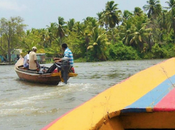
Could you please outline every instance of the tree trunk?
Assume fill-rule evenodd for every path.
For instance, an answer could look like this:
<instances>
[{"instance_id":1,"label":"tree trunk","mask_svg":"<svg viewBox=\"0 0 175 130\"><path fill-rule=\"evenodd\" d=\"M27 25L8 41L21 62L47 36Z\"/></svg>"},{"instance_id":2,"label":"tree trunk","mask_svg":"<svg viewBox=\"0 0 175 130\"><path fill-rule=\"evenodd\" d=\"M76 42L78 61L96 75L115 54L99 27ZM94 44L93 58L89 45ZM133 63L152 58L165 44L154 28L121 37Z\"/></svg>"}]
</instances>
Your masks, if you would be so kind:
<instances>
[{"instance_id":1,"label":"tree trunk","mask_svg":"<svg viewBox=\"0 0 175 130\"><path fill-rule=\"evenodd\" d=\"M10 65L11 63L11 54L10 51L11 53L10 44L10 38L8 38L8 60Z\"/></svg>"},{"instance_id":2,"label":"tree trunk","mask_svg":"<svg viewBox=\"0 0 175 130\"><path fill-rule=\"evenodd\" d=\"M59 40L60 48L60 52L62 52L62 41L61 36Z\"/></svg>"},{"instance_id":3,"label":"tree trunk","mask_svg":"<svg viewBox=\"0 0 175 130\"><path fill-rule=\"evenodd\" d=\"M173 18L173 25L174 37L174 44L175 42L175 18Z\"/></svg>"}]
</instances>

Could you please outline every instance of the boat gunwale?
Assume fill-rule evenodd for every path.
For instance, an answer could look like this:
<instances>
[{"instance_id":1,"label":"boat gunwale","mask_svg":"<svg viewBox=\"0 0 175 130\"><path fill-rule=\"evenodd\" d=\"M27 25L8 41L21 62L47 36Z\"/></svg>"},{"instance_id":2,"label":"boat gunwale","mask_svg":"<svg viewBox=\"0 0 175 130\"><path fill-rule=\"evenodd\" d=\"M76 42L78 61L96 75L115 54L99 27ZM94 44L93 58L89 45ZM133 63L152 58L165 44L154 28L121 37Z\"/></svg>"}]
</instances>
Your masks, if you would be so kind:
<instances>
[{"instance_id":1,"label":"boat gunwale","mask_svg":"<svg viewBox=\"0 0 175 130\"><path fill-rule=\"evenodd\" d=\"M57 76L60 77L60 73L45 73L39 74L41 73L36 73L36 71L32 72L32 71L22 69L15 67L15 71L19 73L20 73L33 76L42 76L40 77L44 76L53 77ZM35 73L34 74L34 72L35 72Z\"/></svg>"}]
</instances>

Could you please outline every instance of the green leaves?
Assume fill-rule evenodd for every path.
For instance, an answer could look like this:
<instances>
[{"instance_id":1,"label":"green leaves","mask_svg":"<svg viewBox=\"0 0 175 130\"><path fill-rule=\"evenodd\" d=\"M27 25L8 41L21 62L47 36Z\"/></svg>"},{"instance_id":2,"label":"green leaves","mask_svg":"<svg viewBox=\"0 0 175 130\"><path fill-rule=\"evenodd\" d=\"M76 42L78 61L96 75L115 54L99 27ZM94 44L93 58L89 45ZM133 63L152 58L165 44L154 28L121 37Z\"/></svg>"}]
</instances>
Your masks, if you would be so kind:
<instances>
[{"instance_id":1,"label":"green leaves","mask_svg":"<svg viewBox=\"0 0 175 130\"><path fill-rule=\"evenodd\" d=\"M24 29L26 26L27 25L23 24L23 19L20 17L12 17L8 20L4 18L1 18L0 21L0 32L1 44L0 51L3 52L4 58L7 54L8 56L8 61L11 62L11 54L13 50L19 48L21 45L22 38L24 34Z\"/></svg>"},{"instance_id":2,"label":"green leaves","mask_svg":"<svg viewBox=\"0 0 175 130\"><path fill-rule=\"evenodd\" d=\"M46 28L40 29L33 29L24 31L25 26L22 19L18 17L8 20L4 18L1 19L0 26L0 54L6 55L16 48L21 48L25 51L30 49L34 46L37 46L38 50L37 52L44 52L51 57L63 53L61 50L61 44L65 42L72 51L75 59L79 58L84 60L82 61L96 61L112 59L112 60L125 59L138 59L138 57L145 58L151 58L156 57L157 54L156 49L159 52L166 52L162 45L167 44L174 42L175 44L175 0L170 0L166 2L168 5L168 10L163 10L159 0L148 0L146 4L143 9L139 7L135 7L133 11L124 10L123 14L118 8L118 4L113 1L108 1L105 6L103 11L97 13L97 18L93 17L87 17L81 22L77 21L73 18L67 21L65 21L63 17L58 16L58 21L51 23ZM174 56L173 49L172 49L171 54L163 55L164 56ZM158 43L159 47L154 44Z\"/></svg>"}]
</instances>

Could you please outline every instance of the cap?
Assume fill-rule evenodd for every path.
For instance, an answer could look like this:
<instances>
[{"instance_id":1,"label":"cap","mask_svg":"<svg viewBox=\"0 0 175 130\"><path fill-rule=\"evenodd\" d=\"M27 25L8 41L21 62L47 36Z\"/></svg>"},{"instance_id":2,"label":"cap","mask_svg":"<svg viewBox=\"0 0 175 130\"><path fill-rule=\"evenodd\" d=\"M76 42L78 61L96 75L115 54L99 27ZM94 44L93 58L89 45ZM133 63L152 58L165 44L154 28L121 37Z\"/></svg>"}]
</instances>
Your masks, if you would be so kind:
<instances>
[{"instance_id":1,"label":"cap","mask_svg":"<svg viewBox=\"0 0 175 130\"><path fill-rule=\"evenodd\" d=\"M35 46L31 48L34 50L38 50L37 49Z\"/></svg>"}]
</instances>

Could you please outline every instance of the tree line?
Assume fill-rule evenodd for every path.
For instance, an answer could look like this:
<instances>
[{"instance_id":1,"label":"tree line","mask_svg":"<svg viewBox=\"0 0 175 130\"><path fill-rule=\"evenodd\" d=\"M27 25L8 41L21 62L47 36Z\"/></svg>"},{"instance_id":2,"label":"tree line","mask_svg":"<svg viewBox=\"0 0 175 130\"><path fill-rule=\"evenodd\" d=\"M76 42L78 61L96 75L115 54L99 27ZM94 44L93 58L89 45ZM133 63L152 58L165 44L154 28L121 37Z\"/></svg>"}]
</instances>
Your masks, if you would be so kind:
<instances>
[{"instance_id":1,"label":"tree line","mask_svg":"<svg viewBox=\"0 0 175 130\"><path fill-rule=\"evenodd\" d=\"M175 56L175 0L166 1L167 7L162 7L159 0L148 0L143 7L135 7L133 12L124 9L123 13L118 7L118 4L113 1L108 1L104 7L103 11L97 13L97 17L87 17L81 22L77 21L73 18L66 22L63 17L58 17L58 21L46 26L46 28L39 29L33 28L29 30L25 30L26 25L23 22L25 21L20 17L11 17L9 20L5 18L0 18L0 55L4 56L8 61L12 61L10 56L13 50L19 48L23 50L24 54L34 46L38 48L38 52L42 53L46 53L47 57L51 57L60 56L61 52L61 43L67 43L69 48L71 49L74 55L74 59L78 61L95 61L118 60L152 59L159 58L169 58Z\"/></svg>"}]
</instances>

